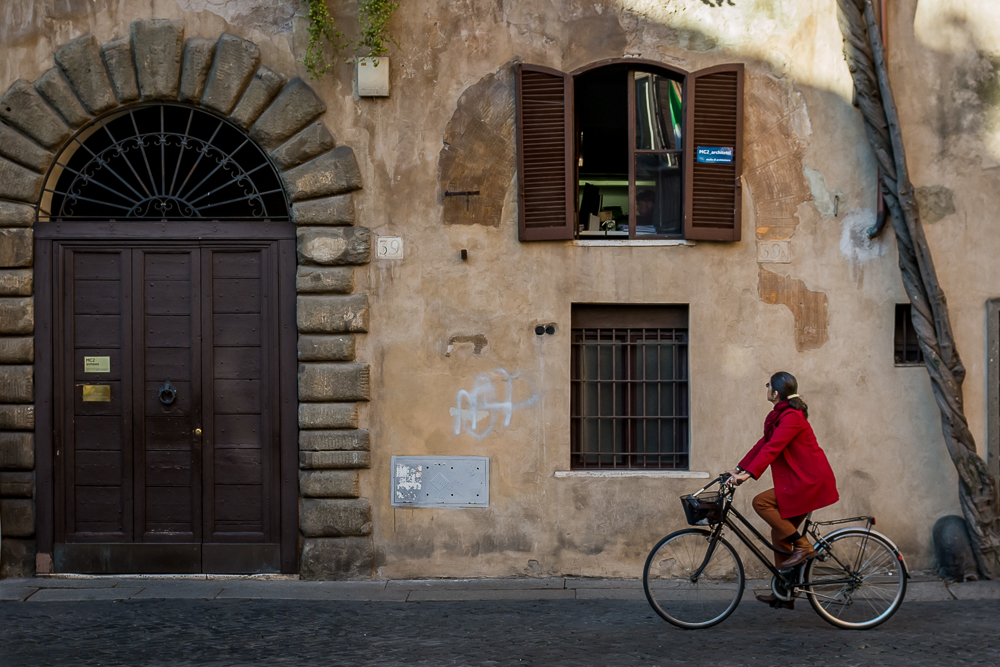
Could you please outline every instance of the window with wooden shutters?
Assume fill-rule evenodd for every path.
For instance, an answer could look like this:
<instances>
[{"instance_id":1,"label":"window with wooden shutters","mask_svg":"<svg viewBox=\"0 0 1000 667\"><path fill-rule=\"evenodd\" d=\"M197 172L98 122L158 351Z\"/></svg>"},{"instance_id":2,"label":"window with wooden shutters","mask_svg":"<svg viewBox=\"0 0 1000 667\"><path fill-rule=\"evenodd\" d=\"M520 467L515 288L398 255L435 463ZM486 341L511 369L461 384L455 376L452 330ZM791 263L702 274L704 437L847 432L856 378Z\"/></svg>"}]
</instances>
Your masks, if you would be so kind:
<instances>
[{"instance_id":1,"label":"window with wooden shutters","mask_svg":"<svg viewBox=\"0 0 1000 667\"><path fill-rule=\"evenodd\" d=\"M518 169L519 199L519 238L523 241L572 239L574 235L574 205L572 131L572 79L568 75L549 68L518 64L516 77Z\"/></svg>"},{"instance_id":2,"label":"window with wooden shutters","mask_svg":"<svg viewBox=\"0 0 1000 667\"><path fill-rule=\"evenodd\" d=\"M567 74L546 67L518 65L516 78L519 205L519 236L522 241L582 238L627 239L685 238L695 240L738 241L741 235L741 189L743 64L720 66L690 74L656 62L637 59L623 59L598 63Z\"/></svg>"},{"instance_id":3,"label":"window with wooden shutters","mask_svg":"<svg viewBox=\"0 0 1000 667\"><path fill-rule=\"evenodd\" d=\"M740 241L741 235L741 185L743 64L718 66L694 73L688 77L688 123L691 139L686 158L688 176L686 184L685 238L695 240Z\"/></svg>"}]
</instances>

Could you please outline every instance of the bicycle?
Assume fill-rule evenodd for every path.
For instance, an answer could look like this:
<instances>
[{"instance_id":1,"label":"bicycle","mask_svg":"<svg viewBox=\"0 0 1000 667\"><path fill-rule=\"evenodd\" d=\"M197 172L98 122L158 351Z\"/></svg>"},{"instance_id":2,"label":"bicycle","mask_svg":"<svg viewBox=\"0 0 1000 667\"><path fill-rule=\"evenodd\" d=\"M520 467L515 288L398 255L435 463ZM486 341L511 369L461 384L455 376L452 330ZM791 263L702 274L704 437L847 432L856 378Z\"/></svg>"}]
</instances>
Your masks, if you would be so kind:
<instances>
[{"instance_id":1,"label":"bicycle","mask_svg":"<svg viewBox=\"0 0 1000 667\"><path fill-rule=\"evenodd\" d=\"M723 474L695 493L681 497L687 521L693 527L674 532L659 540L647 558L643 572L643 585L647 599L658 615L675 626L686 629L709 628L721 622L734 612L742 598L745 581L743 561L722 533L727 527L772 573L771 590L778 599L786 602L804 594L820 617L839 628L860 630L873 628L889 619L898 609L905 595L908 573L902 555L888 538L873 530L875 517L865 516L813 523L810 513L799 532L810 539L818 555L790 569L779 570L732 519L736 518L769 550L784 554L790 554L767 541L731 503L737 486L728 474ZM823 535L820 527L863 522L865 527L845 527ZM705 493L715 484L721 485L717 492Z\"/></svg>"}]
</instances>

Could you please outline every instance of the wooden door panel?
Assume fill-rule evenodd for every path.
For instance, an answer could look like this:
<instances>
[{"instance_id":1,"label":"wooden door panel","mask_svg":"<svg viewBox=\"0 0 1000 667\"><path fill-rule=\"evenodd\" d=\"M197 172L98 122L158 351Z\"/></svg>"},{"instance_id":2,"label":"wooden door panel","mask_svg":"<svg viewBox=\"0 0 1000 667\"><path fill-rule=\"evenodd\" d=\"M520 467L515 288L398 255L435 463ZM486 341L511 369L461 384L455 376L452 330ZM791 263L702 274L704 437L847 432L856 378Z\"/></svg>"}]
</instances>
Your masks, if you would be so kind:
<instances>
[{"instance_id":1,"label":"wooden door panel","mask_svg":"<svg viewBox=\"0 0 1000 667\"><path fill-rule=\"evenodd\" d=\"M145 279L153 281L163 281L178 280L187 281L191 279L192 263L192 258L190 254L185 252L171 253L160 253L148 252L145 257L144 267Z\"/></svg>"},{"instance_id":2,"label":"wooden door panel","mask_svg":"<svg viewBox=\"0 0 1000 667\"><path fill-rule=\"evenodd\" d=\"M248 414L259 415L261 411L261 383L257 380L234 380L216 379L214 384L215 394L215 414Z\"/></svg>"},{"instance_id":3,"label":"wooden door panel","mask_svg":"<svg viewBox=\"0 0 1000 667\"><path fill-rule=\"evenodd\" d=\"M262 514L261 485L236 485L218 484L216 488L215 507L216 533L237 532L262 532Z\"/></svg>"},{"instance_id":4,"label":"wooden door panel","mask_svg":"<svg viewBox=\"0 0 1000 667\"><path fill-rule=\"evenodd\" d=\"M123 451L123 438L122 419L118 416L76 416L73 431L77 451L90 450L104 450Z\"/></svg>"},{"instance_id":5,"label":"wooden door panel","mask_svg":"<svg viewBox=\"0 0 1000 667\"><path fill-rule=\"evenodd\" d=\"M77 541L88 541L82 538L88 533L105 541L112 541L111 536L121 532L124 521L122 509L122 489L120 484L111 486L87 486L81 485L76 488L75 524Z\"/></svg>"},{"instance_id":6,"label":"wooden door panel","mask_svg":"<svg viewBox=\"0 0 1000 667\"><path fill-rule=\"evenodd\" d=\"M206 433L212 433L205 452L206 486L211 481L212 496L205 499L206 536L211 535L210 542L277 542L268 501L273 483L270 478L271 460L276 450L271 438L264 435L270 428L271 405L275 383L265 381L271 366L269 342L273 336L268 328L273 315L270 311L269 249L225 250L220 249L211 253L211 261L205 261L205 271L211 274L211 296L203 297L206 314L212 320L210 345L206 339L206 371L211 373L212 390L205 393Z\"/></svg>"},{"instance_id":7,"label":"wooden door panel","mask_svg":"<svg viewBox=\"0 0 1000 667\"><path fill-rule=\"evenodd\" d=\"M192 333L190 316L161 316L145 316L145 343L148 348L165 348L176 347L189 349Z\"/></svg>"},{"instance_id":8,"label":"wooden door panel","mask_svg":"<svg viewBox=\"0 0 1000 667\"><path fill-rule=\"evenodd\" d=\"M215 278L213 286L213 299L214 313L221 314L230 313L234 314L253 313L260 313L260 279L235 279Z\"/></svg>"},{"instance_id":9,"label":"wooden door panel","mask_svg":"<svg viewBox=\"0 0 1000 667\"><path fill-rule=\"evenodd\" d=\"M215 456L216 483L223 485L260 485L263 481L261 475L262 469L261 448L216 447Z\"/></svg>"},{"instance_id":10,"label":"wooden door panel","mask_svg":"<svg viewBox=\"0 0 1000 667\"><path fill-rule=\"evenodd\" d=\"M84 348L94 348L121 347L121 336L123 321L121 315L78 315L75 317L73 337L77 346Z\"/></svg>"},{"instance_id":11,"label":"wooden door panel","mask_svg":"<svg viewBox=\"0 0 1000 667\"><path fill-rule=\"evenodd\" d=\"M150 450L147 445L146 460L146 482L148 486L171 487L185 487L192 485L192 465L190 449L158 450Z\"/></svg>"},{"instance_id":12,"label":"wooden door panel","mask_svg":"<svg viewBox=\"0 0 1000 667\"><path fill-rule=\"evenodd\" d=\"M259 278L261 274L261 254L257 252L215 252L213 256L213 276L218 279L241 278Z\"/></svg>"},{"instance_id":13,"label":"wooden door panel","mask_svg":"<svg viewBox=\"0 0 1000 667\"><path fill-rule=\"evenodd\" d=\"M145 293L147 315L191 315L191 281L159 280L147 281Z\"/></svg>"},{"instance_id":14,"label":"wooden door panel","mask_svg":"<svg viewBox=\"0 0 1000 667\"><path fill-rule=\"evenodd\" d=\"M213 323L213 339L216 347L233 346L261 346L261 320L259 315L214 314Z\"/></svg>"},{"instance_id":15,"label":"wooden door panel","mask_svg":"<svg viewBox=\"0 0 1000 667\"><path fill-rule=\"evenodd\" d=\"M193 437L191 419L185 415L181 417L147 417L145 421L145 440L146 448L150 450L167 451L174 449L185 450L191 450Z\"/></svg>"},{"instance_id":16,"label":"wooden door panel","mask_svg":"<svg viewBox=\"0 0 1000 667\"><path fill-rule=\"evenodd\" d=\"M192 361L189 348L169 348L158 347L154 348L147 348L145 358L145 368L147 377L164 377L171 378L172 383L190 381L192 377L191 365Z\"/></svg>"},{"instance_id":17,"label":"wooden door panel","mask_svg":"<svg viewBox=\"0 0 1000 667\"><path fill-rule=\"evenodd\" d=\"M99 486L113 486L120 485L123 474L122 454L120 450L102 450L95 451L77 450L75 460L75 475L77 480L87 480L88 484Z\"/></svg>"},{"instance_id":18,"label":"wooden door panel","mask_svg":"<svg viewBox=\"0 0 1000 667\"><path fill-rule=\"evenodd\" d=\"M96 250L76 249L64 251L61 265L62 377L62 400L64 449L63 466L64 501L61 533L67 541L127 541L131 539L132 492L131 437L123 425L131 419L129 400L131 381L121 371L129 365L130 317L130 270L126 250ZM85 361L89 356L107 358L108 372L89 372Z\"/></svg>"},{"instance_id":19,"label":"wooden door panel","mask_svg":"<svg viewBox=\"0 0 1000 667\"><path fill-rule=\"evenodd\" d=\"M120 280L77 280L74 292L74 312L79 315L120 315L122 304L121 284Z\"/></svg>"},{"instance_id":20,"label":"wooden door panel","mask_svg":"<svg viewBox=\"0 0 1000 667\"><path fill-rule=\"evenodd\" d=\"M260 347L220 347L215 351L214 362L214 377L218 379L261 379L261 352Z\"/></svg>"},{"instance_id":21,"label":"wooden door panel","mask_svg":"<svg viewBox=\"0 0 1000 667\"><path fill-rule=\"evenodd\" d=\"M123 258L121 249L113 249L95 252L78 251L73 253L73 258L71 263L74 277L78 280L117 280L122 276Z\"/></svg>"},{"instance_id":22,"label":"wooden door panel","mask_svg":"<svg viewBox=\"0 0 1000 667\"><path fill-rule=\"evenodd\" d=\"M193 542L192 517L194 508L190 491L186 492L191 487L167 486L160 487L147 485L145 489L145 528L144 541Z\"/></svg>"},{"instance_id":23,"label":"wooden door panel","mask_svg":"<svg viewBox=\"0 0 1000 667\"><path fill-rule=\"evenodd\" d=\"M137 512L137 531L144 541L183 543L201 541L201 486L198 441L193 432L200 422L200 374L198 370L200 315L192 306L200 297L200 251L195 248L179 248L171 250L136 249L132 260L142 281L135 281L136 291L142 293L136 304L144 325L136 346L135 384L143 390L135 398L136 410L142 421L136 425L137 441L143 443L136 451L137 496L142 495L141 513ZM171 403L161 402L160 391L169 382L176 393Z\"/></svg>"},{"instance_id":24,"label":"wooden door panel","mask_svg":"<svg viewBox=\"0 0 1000 667\"><path fill-rule=\"evenodd\" d=\"M214 441L216 447L231 448L257 448L261 447L260 432L260 416L234 415L216 415L215 417Z\"/></svg>"},{"instance_id":25,"label":"wooden door panel","mask_svg":"<svg viewBox=\"0 0 1000 667\"><path fill-rule=\"evenodd\" d=\"M205 571L274 571L279 539L279 472L276 244L258 243L226 247L75 247L64 252L61 306L63 420L67 451L60 465L64 494L62 527L56 548L65 566L81 571L101 571L105 552L118 554L111 571L142 571L157 549L179 548L211 553ZM83 401L82 385L105 385L111 390L108 401ZM85 357L108 357L108 372L85 373ZM158 392L167 380L178 391L171 405L161 403ZM148 571L164 571L165 564L150 562Z\"/></svg>"}]
</instances>

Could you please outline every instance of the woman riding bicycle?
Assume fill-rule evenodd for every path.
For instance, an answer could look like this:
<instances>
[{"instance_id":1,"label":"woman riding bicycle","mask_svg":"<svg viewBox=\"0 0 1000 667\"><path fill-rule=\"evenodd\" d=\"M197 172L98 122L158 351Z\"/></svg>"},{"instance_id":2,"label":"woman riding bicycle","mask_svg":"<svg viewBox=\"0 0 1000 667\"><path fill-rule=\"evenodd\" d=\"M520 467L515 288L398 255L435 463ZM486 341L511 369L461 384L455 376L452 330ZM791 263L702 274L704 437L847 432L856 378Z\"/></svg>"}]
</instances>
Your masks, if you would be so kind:
<instances>
[{"instance_id":1,"label":"woman riding bicycle","mask_svg":"<svg viewBox=\"0 0 1000 667\"><path fill-rule=\"evenodd\" d=\"M839 498L834 474L823 451L819 446L809 422L807 406L797 392L797 380L788 372L777 372L766 385L768 400L775 406L764 422L764 435L731 473L740 483L752 477L756 480L771 466L774 487L756 496L752 503L755 511L771 528L772 543L778 548L793 552L788 556L775 552L774 558L777 569L789 569L814 557L815 553L808 539L797 532L799 527L809 513L837 502ZM772 594L765 596L758 595L757 599L774 607L791 607L793 601L783 602Z\"/></svg>"}]
</instances>

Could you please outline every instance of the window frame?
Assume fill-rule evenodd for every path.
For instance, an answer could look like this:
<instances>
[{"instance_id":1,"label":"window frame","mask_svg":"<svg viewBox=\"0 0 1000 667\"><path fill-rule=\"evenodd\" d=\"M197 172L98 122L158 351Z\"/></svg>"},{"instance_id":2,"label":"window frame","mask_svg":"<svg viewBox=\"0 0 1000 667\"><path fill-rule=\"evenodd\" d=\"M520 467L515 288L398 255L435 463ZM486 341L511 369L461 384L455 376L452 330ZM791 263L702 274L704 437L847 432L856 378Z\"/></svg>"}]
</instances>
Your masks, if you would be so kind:
<instances>
[{"instance_id":1,"label":"window frame","mask_svg":"<svg viewBox=\"0 0 1000 667\"><path fill-rule=\"evenodd\" d=\"M687 164L683 154L687 148L687 127L689 123L687 110L689 73L653 60L634 58L621 58L598 61L572 71L567 74L573 82L572 93L574 131L572 148L574 221L579 219L580 196L580 177L579 173L580 143L579 121L576 111L576 99L575 80L579 76L604 67L626 65L627 69L628 179L629 232L627 237L602 235L595 235L592 239L641 240L676 240L685 238L684 220L687 191ZM636 233L636 156L644 154L659 155L669 153L680 154L681 186L680 216L682 224L679 233L670 235L662 234L644 234L640 237ZM668 77L681 83L682 93L682 148L678 150L654 150L636 149L636 118L635 73L638 71L658 74L667 73ZM574 239L582 239L577 223L573 228Z\"/></svg>"},{"instance_id":2,"label":"window frame","mask_svg":"<svg viewBox=\"0 0 1000 667\"><path fill-rule=\"evenodd\" d=\"M683 199L683 240L688 241L740 242L742 235L742 176L745 64L740 62L722 64L690 72L662 63L636 58L601 60L567 73L545 66L523 63L515 64L515 122L518 168L518 237L521 242L550 241L571 241L579 238L578 189L576 143L574 84L577 77L596 68L616 64L626 69L661 70L683 77L684 133L687 146L682 173ZM731 157L719 159L695 159L699 147L731 147ZM557 163L553 159L561 153L566 157ZM531 173L526 176L525 165L531 165Z\"/></svg>"},{"instance_id":3,"label":"window frame","mask_svg":"<svg viewBox=\"0 0 1000 667\"><path fill-rule=\"evenodd\" d=\"M903 303L894 305L893 353L894 367L911 367L924 365L923 352L919 345L915 328L912 322L912 303ZM912 342L915 346L916 358L912 360L908 359L910 350L911 336Z\"/></svg>"},{"instance_id":4,"label":"window frame","mask_svg":"<svg viewBox=\"0 0 1000 667\"><path fill-rule=\"evenodd\" d=\"M573 304L571 321L570 378L570 470L648 470L689 471L691 462L691 389L689 307L684 304ZM659 361L656 380L645 379L646 370L638 368L642 341L660 341L674 344L677 350L671 378L661 378L662 368ZM585 378L583 352L588 341L603 341L622 348L613 353L611 379L600 377L600 352L598 352L598 378ZM620 449L617 435L611 435L612 451L602 451L602 434L598 430L598 451L584 452L584 426L590 419L597 419L599 430L601 420L612 420L614 431L621 428ZM612 414L586 415L585 386L594 382L599 387L602 382L612 383ZM657 415L645 415L646 388L655 384L657 393ZM648 426L655 422L657 431L657 451L643 450L640 438L648 438ZM673 432L673 451L663 451L662 430L664 421L670 422ZM663 404L662 386L671 384L671 415L660 415ZM598 393L598 414L603 399ZM615 377L617 368L623 371L621 378ZM587 463L589 457L597 457L596 463ZM656 333L655 339L647 337L650 332ZM588 337L588 333L595 333L597 338ZM621 414L616 406L621 402Z\"/></svg>"}]
</instances>

